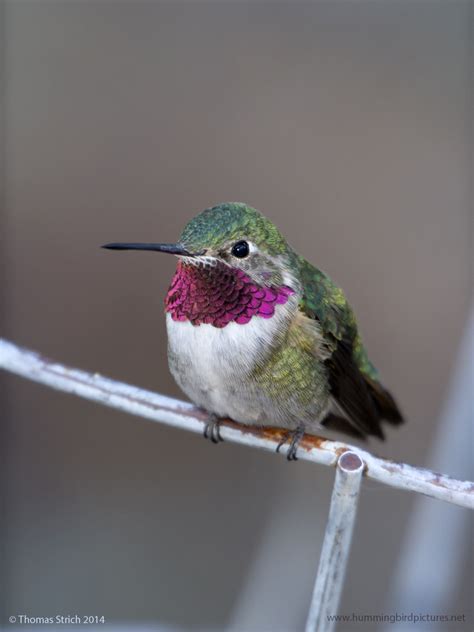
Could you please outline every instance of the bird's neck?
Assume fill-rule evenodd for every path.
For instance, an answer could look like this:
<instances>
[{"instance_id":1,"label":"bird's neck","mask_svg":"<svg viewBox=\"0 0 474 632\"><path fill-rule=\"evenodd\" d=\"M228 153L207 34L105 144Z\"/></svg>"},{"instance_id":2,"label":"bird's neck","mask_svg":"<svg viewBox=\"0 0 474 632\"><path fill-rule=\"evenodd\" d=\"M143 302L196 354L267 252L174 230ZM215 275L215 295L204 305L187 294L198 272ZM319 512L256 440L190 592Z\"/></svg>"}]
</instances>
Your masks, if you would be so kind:
<instances>
[{"instance_id":1,"label":"bird's neck","mask_svg":"<svg viewBox=\"0 0 474 632\"><path fill-rule=\"evenodd\" d=\"M165 300L165 309L175 321L189 321L194 325L208 324L221 328L232 322L247 324L253 317L268 318L274 317L276 305L286 303L295 290L285 285L277 286L262 286L257 284L243 271L218 262L214 265L193 265L180 261Z\"/></svg>"}]
</instances>

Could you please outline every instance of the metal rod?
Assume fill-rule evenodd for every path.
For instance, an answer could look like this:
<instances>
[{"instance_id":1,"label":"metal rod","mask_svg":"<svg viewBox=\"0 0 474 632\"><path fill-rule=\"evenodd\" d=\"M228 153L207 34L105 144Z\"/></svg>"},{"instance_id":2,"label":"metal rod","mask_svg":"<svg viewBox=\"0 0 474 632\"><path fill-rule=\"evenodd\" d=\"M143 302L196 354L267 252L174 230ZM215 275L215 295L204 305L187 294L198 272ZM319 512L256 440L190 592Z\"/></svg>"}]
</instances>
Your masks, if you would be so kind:
<instances>
[{"instance_id":1,"label":"metal rod","mask_svg":"<svg viewBox=\"0 0 474 632\"><path fill-rule=\"evenodd\" d=\"M364 469L364 463L357 452L347 451L340 456L337 463L335 481L332 494L329 515L322 548L319 565L306 626L305 632L330 632L335 629L336 622L335 618L340 600L350 548L358 501Z\"/></svg>"},{"instance_id":2,"label":"metal rod","mask_svg":"<svg viewBox=\"0 0 474 632\"><path fill-rule=\"evenodd\" d=\"M207 417L205 413L188 403L145 390L95 374L67 367L0 338L0 367L28 379L68 393L157 422L202 434ZM305 435L298 447L298 458L334 467L343 452L356 450L365 465L365 476L396 488L417 492L464 507L474 508L474 482L460 481L429 470L380 458L368 452L342 442L329 440L319 436ZM284 436L284 431L274 428L245 426L225 419L221 425L220 434L224 440L273 451Z\"/></svg>"}]
</instances>

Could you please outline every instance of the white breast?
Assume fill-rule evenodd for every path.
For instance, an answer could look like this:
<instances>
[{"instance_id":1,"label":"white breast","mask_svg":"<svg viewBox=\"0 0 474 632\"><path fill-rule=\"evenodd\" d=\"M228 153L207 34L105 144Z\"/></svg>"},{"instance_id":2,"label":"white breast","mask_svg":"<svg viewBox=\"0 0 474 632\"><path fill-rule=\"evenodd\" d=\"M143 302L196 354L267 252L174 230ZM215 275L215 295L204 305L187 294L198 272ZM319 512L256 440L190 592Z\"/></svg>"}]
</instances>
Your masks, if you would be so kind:
<instances>
[{"instance_id":1,"label":"white breast","mask_svg":"<svg viewBox=\"0 0 474 632\"><path fill-rule=\"evenodd\" d=\"M249 323L242 325L232 322L222 328L217 328L209 324L193 325L188 321L174 321L168 313L166 319L168 335L168 353L171 372L182 389L194 403L219 416L229 416L238 421L250 423L258 421L262 414L260 401L249 396L247 376L257 361L268 350L286 311L283 305L277 306L279 314L269 319L254 316Z\"/></svg>"}]
</instances>

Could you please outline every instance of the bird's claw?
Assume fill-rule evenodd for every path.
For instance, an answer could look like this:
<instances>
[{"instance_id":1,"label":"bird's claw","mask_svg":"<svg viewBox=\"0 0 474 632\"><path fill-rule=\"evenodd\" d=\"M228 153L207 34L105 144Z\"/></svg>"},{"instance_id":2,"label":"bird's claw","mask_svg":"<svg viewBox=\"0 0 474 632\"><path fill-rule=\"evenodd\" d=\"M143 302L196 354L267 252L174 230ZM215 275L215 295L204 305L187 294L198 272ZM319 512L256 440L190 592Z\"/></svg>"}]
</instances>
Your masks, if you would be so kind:
<instances>
[{"instance_id":1,"label":"bird's claw","mask_svg":"<svg viewBox=\"0 0 474 632\"><path fill-rule=\"evenodd\" d=\"M298 427L297 429L290 431L286 432L285 436L279 443L276 449L276 452L279 453L282 446L286 444L290 440L289 448L286 454L287 461L294 461L298 460L297 455L296 457L298 447L301 440L304 435L304 427Z\"/></svg>"},{"instance_id":2,"label":"bird's claw","mask_svg":"<svg viewBox=\"0 0 474 632\"><path fill-rule=\"evenodd\" d=\"M220 434L220 420L216 415L211 415L208 422L206 423L203 434L204 438L209 439L216 444L223 441L223 439Z\"/></svg>"}]
</instances>

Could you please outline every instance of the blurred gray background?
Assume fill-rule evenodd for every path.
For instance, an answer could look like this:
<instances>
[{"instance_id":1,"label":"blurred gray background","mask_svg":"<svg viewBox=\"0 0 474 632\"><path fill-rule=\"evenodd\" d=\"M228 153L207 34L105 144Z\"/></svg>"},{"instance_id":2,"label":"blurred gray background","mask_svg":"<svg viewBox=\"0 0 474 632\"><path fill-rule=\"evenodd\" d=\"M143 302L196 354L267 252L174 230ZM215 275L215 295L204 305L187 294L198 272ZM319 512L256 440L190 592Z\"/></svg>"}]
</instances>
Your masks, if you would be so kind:
<instances>
[{"instance_id":1,"label":"blurred gray background","mask_svg":"<svg viewBox=\"0 0 474 632\"><path fill-rule=\"evenodd\" d=\"M368 447L379 454L431 468L430 451L467 318L470 293L470 224L472 3L459 1L275 3L53 2L15 1L1 5L4 114L4 210L2 218L2 335L63 362L181 398L167 370L163 299L176 262L172 258L144 253L110 253L98 247L109 240L173 241L196 211L225 200L247 201L273 219L298 251L328 272L345 290L356 311L369 353L406 413L407 425L389 432L386 444L371 442ZM334 474L332 470L228 444L215 447L196 436L150 423L8 376L3 379L2 430L5 523L2 605L5 615L51 616L57 614L103 615L116 625L162 624L206 630L283 631L302 630L319 555ZM340 613L391 613L389 590L416 497L368 482L364 486ZM455 573L446 612L466 615L466 623L442 628L469 631L472 566L464 554L464 568ZM468 477L454 461L450 475ZM351 630L380 629L366 623L345 628ZM426 567L426 576L446 570ZM450 516L464 509L446 506Z\"/></svg>"}]
</instances>

